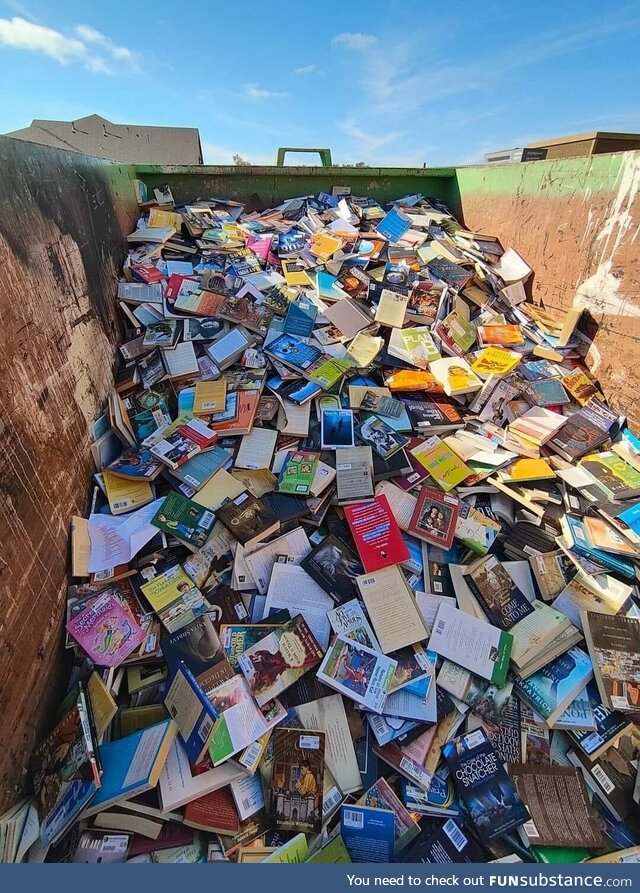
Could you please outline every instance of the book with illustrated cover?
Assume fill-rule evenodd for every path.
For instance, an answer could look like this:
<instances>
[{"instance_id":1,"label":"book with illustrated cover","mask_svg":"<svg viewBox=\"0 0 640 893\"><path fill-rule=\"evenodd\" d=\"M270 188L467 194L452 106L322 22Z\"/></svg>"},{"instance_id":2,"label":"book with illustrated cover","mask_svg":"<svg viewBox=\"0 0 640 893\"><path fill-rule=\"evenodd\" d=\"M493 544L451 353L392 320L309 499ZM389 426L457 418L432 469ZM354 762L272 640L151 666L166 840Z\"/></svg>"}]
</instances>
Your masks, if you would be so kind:
<instances>
[{"instance_id":1,"label":"book with illustrated cover","mask_svg":"<svg viewBox=\"0 0 640 893\"><path fill-rule=\"evenodd\" d=\"M259 706L263 706L288 688L311 669L320 663L323 653L302 615L298 614L288 622L246 649L238 658L238 665L247 680Z\"/></svg>"},{"instance_id":2,"label":"book with illustrated cover","mask_svg":"<svg viewBox=\"0 0 640 893\"><path fill-rule=\"evenodd\" d=\"M273 533L278 531L280 527L280 522L266 504L248 491L243 491L241 494L223 503L217 510L217 518L243 546L249 547L253 544L266 540Z\"/></svg>"},{"instance_id":3,"label":"book with illustrated cover","mask_svg":"<svg viewBox=\"0 0 640 893\"><path fill-rule=\"evenodd\" d=\"M273 733L272 775L267 798L267 814L281 830L319 832L322 827L322 809L325 757L325 733L320 731L279 727Z\"/></svg>"},{"instance_id":4,"label":"book with illustrated cover","mask_svg":"<svg viewBox=\"0 0 640 893\"><path fill-rule=\"evenodd\" d=\"M585 639L593 665L594 675L603 704L610 709L626 711L637 711L640 705L640 621L634 617L617 615L613 616L582 610L581 617Z\"/></svg>"},{"instance_id":5,"label":"book with illustrated cover","mask_svg":"<svg viewBox=\"0 0 640 893\"><path fill-rule=\"evenodd\" d=\"M416 458L427 470L438 486L446 492L460 484L470 475L472 470L454 453L449 446L436 436L431 436L412 452Z\"/></svg>"},{"instance_id":6,"label":"book with illustrated cover","mask_svg":"<svg viewBox=\"0 0 640 893\"><path fill-rule=\"evenodd\" d=\"M544 719L549 727L553 727L554 723L590 680L593 675L593 667L588 655L579 648L571 648L565 653L558 657L524 680L517 678L514 683L514 692Z\"/></svg>"},{"instance_id":7,"label":"book with illustrated cover","mask_svg":"<svg viewBox=\"0 0 640 893\"><path fill-rule=\"evenodd\" d=\"M397 662L376 651L340 635L336 637L330 646L317 672L318 679L325 684L359 704L377 713L382 712L386 698L392 685Z\"/></svg>"},{"instance_id":8,"label":"book with illustrated cover","mask_svg":"<svg viewBox=\"0 0 640 893\"><path fill-rule=\"evenodd\" d=\"M491 623L503 630L509 630L522 619L534 612L532 605L513 580L502 563L494 555L480 557L468 567L464 579Z\"/></svg>"},{"instance_id":9,"label":"book with illustrated cover","mask_svg":"<svg viewBox=\"0 0 640 893\"><path fill-rule=\"evenodd\" d=\"M301 496L309 495L311 490L318 462L318 454L302 451L290 451L287 455L278 478L277 487L278 492Z\"/></svg>"},{"instance_id":10,"label":"book with illustrated cover","mask_svg":"<svg viewBox=\"0 0 640 893\"><path fill-rule=\"evenodd\" d=\"M202 547L211 533L215 522L215 516L213 512L177 493L170 493L151 520L152 524L166 533L170 534L196 548Z\"/></svg>"},{"instance_id":11,"label":"book with illustrated cover","mask_svg":"<svg viewBox=\"0 0 640 893\"><path fill-rule=\"evenodd\" d=\"M376 651L381 650L374 633L367 619L363 608L358 600L354 598L329 611L327 615L334 633L339 636L343 636L353 641L358 642Z\"/></svg>"},{"instance_id":12,"label":"book with illustrated cover","mask_svg":"<svg viewBox=\"0 0 640 893\"><path fill-rule=\"evenodd\" d=\"M614 745L623 735L629 732L633 724L631 718L619 711L611 710L603 705L596 683L593 679L587 684L586 691L592 711L595 723L595 730L570 730L569 736L583 754L592 759L597 759L610 747Z\"/></svg>"},{"instance_id":13,"label":"book with illustrated cover","mask_svg":"<svg viewBox=\"0 0 640 893\"><path fill-rule=\"evenodd\" d=\"M243 675L235 674L223 680L218 684L207 688L206 696L218 714L208 746L208 754L214 767L224 763L231 757L250 747L286 718L287 712L277 699L273 699L261 707L257 705L246 680Z\"/></svg>"},{"instance_id":14,"label":"book with illustrated cover","mask_svg":"<svg viewBox=\"0 0 640 893\"><path fill-rule=\"evenodd\" d=\"M450 549L454 539L460 504L458 499L439 490L431 487L423 486L420 493L408 529L409 533L423 541L444 550Z\"/></svg>"},{"instance_id":15,"label":"book with illustrated cover","mask_svg":"<svg viewBox=\"0 0 640 893\"><path fill-rule=\"evenodd\" d=\"M640 472L613 451L606 451L587 455L579 461L580 468L584 469L602 487L610 500L626 500L640 495Z\"/></svg>"},{"instance_id":16,"label":"book with illustrated cover","mask_svg":"<svg viewBox=\"0 0 640 893\"><path fill-rule=\"evenodd\" d=\"M354 598L357 594L356 578L364 572L361 560L357 554L337 532L331 532L319 545L314 547L303 559L300 566L339 604Z\"/></svg>"},{"instance_id":17,"label":"book with illustrated cover","mask_svg":"<svg viewBox=\"0 0 640 893\"><path fill-rule=\"evenodd\" d=\"M240 655L250 647L258 642L268 634L283 626L286 621L274 622L263 622L259 624L221 624L219 630L219 637L224 651L233 669L237 672L239 668L238 659Z\"/></svg>"},{"instance_id":18,"label":"book with illustrated cover","mask_svg":"<svg viewBox=\"0 0 640 893\"><path fill-rule=\"evenodd\" d=\"M101 765L99 760L97 743L92 730L84 688L80 686L71 702L52 731L35 749L31 758L34 788L40 824L40 841L44 846L56 842L73 823L101 785Z\"/></svg>"},{"instance_id":19,"label":"book with illustrated cover","mask_svg":"<svg viewBox=\"0 0 640 893\"><path fill-rule=\"evenodd\" d=\"M508 776L485 731L478 729L447 742L442 749L444 758L451 771L454 784L471 822L481 841L488 842L521 826L532 818L513 782Z\"/></svg>"},{"instance_id":20,"label":"book with illustrated cover","mask_svg":"<svg viewBox=\"0 0 640 893\"><path fill-rule=\"evenodd\" d=\"M146 481L153 481L162 471L163 463L148 450L137 451L126 449L121 453L119 457L104 468L110 475L127 479Z\"/></svg>"},{"instance_id":21,"label":"book with illustrated cover","mask_svg":"<svg viewBox=\"0 0 640 893\"><path fill-rule=\"evenodd\" d=\"M142 570L141 575L145 581L140 586L141 591L167 630L174 633L191 623L211 609L210 604L179 563L173 562L166 566L158 568L152 565Z\"/></svg>"},{"instance_id":22,"label":"book with illustrated cover","mask_svg":"<svg viewBox=\"0 0 640 893\"><path fill-rule=\"evenodd\" d=\"M147 637L145 630L137 623L126 602L119 600L110 589L89 601L68 623L66 627L69 633L97 666L117 667L130 655L140 647Z\"/></svg>"},{"instance_id":23,"label":"book with illustrated cover","mask_svg":"<svg viewBox=\"0 0 640 893\"><path fill-rule=\"evenodd\" d=\"M374 808L391 810L395 817L395 853L399 853L407 847L420 833L420 827L400 800L385 778L379 778L359 799L357 805L361 805Z\"/></svg>"},{"instance_id":24,"label":"book with illustrated cover","mask_svg":"<svg viewBox=\"0 0 640 893\"><path fill-rule=\"evenodd\" d=\"M209 700L194 676L184 662L180 662L176 670L171 684L164 699L165 708L178 727L178 733L182 744L192 765L199 763L205 755L214 731L214 725L218 717L218 712Z\"/></svg>"}]
</instances>

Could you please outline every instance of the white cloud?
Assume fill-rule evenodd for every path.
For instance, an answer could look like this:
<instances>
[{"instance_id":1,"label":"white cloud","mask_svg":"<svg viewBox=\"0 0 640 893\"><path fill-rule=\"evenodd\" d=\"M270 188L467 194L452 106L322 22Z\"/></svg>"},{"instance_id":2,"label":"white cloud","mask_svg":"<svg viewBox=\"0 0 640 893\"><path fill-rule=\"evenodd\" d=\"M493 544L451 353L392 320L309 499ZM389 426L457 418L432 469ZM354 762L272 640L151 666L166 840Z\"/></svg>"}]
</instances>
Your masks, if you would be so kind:
<instances>
[{"instance_id":1,"label":"white cloud","mask_svg":"<svg viewBox=\"0 0 640 893\"><path fill-rule=\"evenodd\" d=\"M266 89L255 83L246 83L244 86L244 95L249 98L254 99L279 98L285 97L290 95L289 93L273 91Z\"/></svg>"},{"instance_id":2,"label":"white cloud","mask_svg":"<svg viewBox=\"0 0 640 893\"><path fill-rule=\"evenodd\" d=\"M378 135L366 132L356 124L353 118L348 118L338 123L339 129L346 135L351 138L354 148L356 154L371 155L369 154L374 153L382 147L396 141L405 135L403 132L393 132L382 135Z\"/></svg>"},{"instance_id":3,"label":"white cloud","mask_svg":"<svg viewBox=\"0 0 640 893\"><path fill-rule=\"evenodd\" d=\"M362 51L372 47L378 42L375 36L358 32L343 32L333 37L332 42L333 46L340 46L355 51Z\"/></svg>"},{"instance_id":4,"label":"white cloud","mask_svg":"<svg viewBox=\"0 0 640 893\"><path fill-rule=\"evenodd\" d=\"M311 74L315 73L318 74L322 73L317 64L308 64L308 65L296 68L293 73L297 75L302 75Z\"/></svg>"},{"instance_id":5,"label":"white cloud","mask_svg":"<svg viewBox=\"0 0 640 893\"><path fill-rule=\"evenodd\" d=\"M109 74L123 71L134 72L138 70L137 56L128 48L116 45L108 38L89 26L77 26L74 30L74 36L68 36L54 29L27 20L21 17L13 17L9 19L0 19L0 45L14 49L44 55L62 65L79 63L92 72ZM94 52L94 46L100 46L100 52Z\"/></svg>"}]
</instances>

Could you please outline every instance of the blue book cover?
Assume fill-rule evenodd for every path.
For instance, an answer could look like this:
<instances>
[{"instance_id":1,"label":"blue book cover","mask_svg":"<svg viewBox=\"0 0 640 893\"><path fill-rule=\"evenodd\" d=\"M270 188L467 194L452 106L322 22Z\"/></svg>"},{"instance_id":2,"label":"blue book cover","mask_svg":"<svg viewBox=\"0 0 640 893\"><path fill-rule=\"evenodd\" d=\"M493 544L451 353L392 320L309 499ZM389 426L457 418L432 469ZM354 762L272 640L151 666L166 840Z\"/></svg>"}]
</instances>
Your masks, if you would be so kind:
<instances>
[{"instance_id":1,"label":"blue book cover","mask_svg":"<svg viewBox=\"0 0 640 893\"><path fill-rule=\"evenodd\" d=\"M308 300L298 299L300 300L290 303L286 317L283 331L287 334L294 335L300 337L309 337L313 330L316 317L318 312L318 308Z\"/></svg>"},{"instance_id":2,"label":"blue book cover","mask_svg":"<svg viewBox=\"0 0 640 893\"><path fill-rule=\"evenodd\" d=\"M504 766L484 730L480 728L447 742L441 750L448 766L461 803L483 843L488 842L518 827L530 819L530 815L513 782L506 773Z\"/></svg>"},{"instance_id":3,"label":"blue book cover","mask_svg":"<svg viewBox=\"0 0 640 893\"><path fill-rule=\"evenodd\" d=\"M191 671L184 662L180 661L164 701L165 708L176 723L180 739L191 764L197 764L204 756L213 733L215 723L219 714L207 697Z\"/></svg>"},{"instance_id":4,"label":"blue book cover","mask_svg":"<svg viewBox=\"0 0 640 893\"><path fill-rule=\"evenodd\" d=\"M377 225L376 230L383 236L393 242L399 241L411 227L411 218L405 213L394 207L385 216Z\"/></svg>"},{"instance_id":5,"label":"blue book cover","mask_svg":"<svg viewBox=\"0 0 640 893\"><path fill-rule=\"evenodd\" d=\"M395 816L393 811L371 807L350 805L341 807L340 829L342 838L353 863L394 863L395 831Z\"/></svg>"},{"instance_id":6,"label":"blue book cover","mask_svg":"<svg viewBox=\"0 0 640 893\"><path fill-rule=\"evenodd\" d=\"M177 731L175 723L168 719L120 739L100 746L99 751L103 771L101 786L83 817L93 815L123 799L131 797L155 787L158 781Z\"/></svg>"},{"instance_id":7,"label":"blue book cover","mask_svg":"<svg viewBox=\"0 0 640 893\"><path fill-rule=\"evenodd\" d=\"M524 680L516 678L513 690L523 700L551 726L593 677L593 668L589 656L580 648L572 648Z\"/></svg>"},{"instance_id":8,"label":"blue book cover","mask_svg":"<svg viewBox=\"0 0 640 893\"><path fill-rule=\"evenodd\" d=\"M565 515L566 521L571 540L570 547L579 554L613 571L631 579L635 579L635 568L633 564L621 557L591 546L582 521L570 515Z\"/></svg>"},{"instance_id":9,"label":"blue book cover","mask_svg":"<svg viewBox=\"0 0 640 893\"><path fill-rule=\"evenodd\" d=\"M305 343L297 337L290 335L282 335L269 344L266 349L266 353L287 365L302 371L317 362L323 355L322 351Z\"/></svg>"},{"instance_id":10,"label":"blue book cover","mask_svg":"<svg viewBox=\"0 0 640 893\"><path fill-rule=\"evenodd\" d=\"M229 453L215 444L211 449L198 453L177 469L171 470L170 476L176 479L185 486L178 488L189 498L198 490L221 468L229 461Z\"/></svg>"}]
</instances>

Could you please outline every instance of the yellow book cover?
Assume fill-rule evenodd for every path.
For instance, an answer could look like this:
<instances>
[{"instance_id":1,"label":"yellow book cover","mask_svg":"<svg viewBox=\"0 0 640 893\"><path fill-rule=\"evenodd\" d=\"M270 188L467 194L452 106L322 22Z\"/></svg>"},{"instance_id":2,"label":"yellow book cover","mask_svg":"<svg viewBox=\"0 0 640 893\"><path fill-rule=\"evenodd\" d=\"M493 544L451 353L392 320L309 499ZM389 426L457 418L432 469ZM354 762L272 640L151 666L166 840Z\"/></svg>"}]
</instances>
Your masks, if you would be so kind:
<instances>
[{"instance_id":1,"label":"yellow book cover","mask_svg":"<svg viewBox=\"0 0 640 893\"><path fill-rule=\"evenodd\" d=\"M224 411L227 388L226 379L220 379L215 381L200 381L196 383L193 409L194 415L202 415Z\"/></svg>"},{"instance_id":2,"label":"yellow book cover","mask_svg":"<svg viewBox=\"0 0 640 893\"><path fill-rule=\"evenodd\" d=\"M504 474L504 479L513 482L551 479L555 478L555 473L549 464L544 459L528 458L523 458L514 462Z\"/></svg>"},{"instance_id":3,"label":"yellow book cover","mask_svg":"<svg viewBox=\"0 0 640 893\"><path fill-rule=\"evenodd\" d=\"M306 861L309 855L308 845L306 837L304 833L300 833L286 843L279 847L262 861L264 863L295 864L302 863Z\"/></svg>"},{"instance_id":4,"label":"yellow book cover","mask_svg":"<svg viewBox=\"0 0 640 893\"><path fill-rule=\"evenodd\" d=\"M150 503L154 498L152 489L149 483L136 481L115 476L105 470L103 477L107 497L112 514L117 515L134 510Z\"/></svg>"},{"instance_id":5,"label":"yellow book cover","mask_svg":"<svg viewBox=\"0 0 640 893\"><path fill-rule=\"evenodd\" d=\"M453 451L449 446L441 441L438 437L434 436L424 443L423 449L414 451L414 456L426 469L439 486L446 492L452 489L466 479L473 472Z\"/></svg>"},{"instance_id":6,"label":"yellow book cover","mask_svg":"<svg viewBox=\"0 0 640 893\"><path fill-rule=\"evenodd\" d=\"M92 714L98 737L102 736L105 731L118 711L118 707L111 693L97 672L93 671L87 682L87 690Z\"/></svg>"},{"instance_id":7,"label":"yellow book cover","mask_svg":"<svg viewBox=\"0 0 640 893\"><path fill-rule=\"evenodd\" d=\"M163 609L177 601L182 600L184 595L194 590L198 592L192 581L179 564L172 572L168 571L161 574L141 585L141 589L145 597L156 612L160 614Z\"/></svg>"},{"instance_id":8,"label":"yellow book cover","mask_svg":"<svg viewBox=\"0 0 640 893\"><path fill-rule=\"evenodd\" d=\"M388 289L384 289L375 315L375 321L384 326L397 327L402 327L404 320L409 298L408 295L399 294Z\"/></svg>"},{"instance_id":9,"label":"yellow book cover","mask_svg":"<svg viewBox=\"0 0 640 893\"><path fill-rule=\"evenodd\" d=\"M244 490L244 485L235 479L229 472L224 469L219 469L193 497L193 501L213 511L217 510L227 498L232 499L239 495Z\"/></svg>"},{"instance_id":10,"label":"yellow book cover","mask_svg":"<svg viewBox=\"0 0 640 893\"><path fill-rule=\"evenodd\" d=\"M283 272L288 286L312 286L313 283L308 275L304 266L298 261L289 261L283 260L282 263Z\"/></svg>"},{"instance_id":11,"label":"yellow book cover","mask_svg":"<svg viewBox=\"0 0 640 893\"><path fill-rule=\"evenodd\" d=\"M343 239L325 232L321 232L312 235L309 249L312 254L322 260L328 260L343 244Z\"/></svg>"},{"instance_id":12,"label":"yellow book cover","mask_svg":"<svg viewBox=\"0 0 640 893\"><path fill-rule=\"evenodd\" d=\"M365 368L371 364L382 348L384 343L382 338L368 335L362 332L359 332L348 347L349 355L354 358L358 368Z\"/></svg>"},{"instance_id":13,"label":"yellow book cover","mask_svg":"<svg viewBox=\"0 0 640 893\"><path fill-rule=\"evenodd\" d=\"M495 347L487 347L480 355L471 366L472 371L479 376L484 377L491 375L505 375L512 371L521 360L521 355L515 352Z\"/></svg>"}]
</instances>

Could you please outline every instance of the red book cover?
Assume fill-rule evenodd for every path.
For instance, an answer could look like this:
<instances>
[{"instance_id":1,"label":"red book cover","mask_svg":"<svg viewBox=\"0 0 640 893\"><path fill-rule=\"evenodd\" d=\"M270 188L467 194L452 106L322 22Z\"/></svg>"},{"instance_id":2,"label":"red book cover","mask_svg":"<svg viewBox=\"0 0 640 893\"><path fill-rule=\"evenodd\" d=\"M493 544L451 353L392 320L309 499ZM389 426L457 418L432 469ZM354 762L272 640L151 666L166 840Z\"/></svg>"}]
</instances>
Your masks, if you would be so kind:
<instances>
[{"instance_id":1,"label":"red book cover","mask_svg":"<svg viewBox=\"0 0 640 893\"><path fill-rule=\"evenodd\" d=\"M229 786L205 795L187 804L184 813L183 823L190 827L222 834L236 834L240 829L240 820Z\"/></svg>"},{"instance_id":2,"label":"red book cover","mask_svg":"<svg viewBox=\"0 0 640 893\"><path fill-rule=\"evenodd\" d=\"M409 553L387 499L384 495L379 495L371 502L357 504L345 507L344 511L366 574L409 560Z\"/></svg>"},{"instance_id":3,"label":"red book cover","mask_svg":"<svg viewBox=\"0 0 640 893\"><path fill-rule=\"evenodd\" d=\"M171 274L167 282L165 290L165 297L169 302L174 303L178 295L181 287L184 280L187 279L197 282L197 278L192 276L187 276L179 274Z\"/></svg>"},{"instance_id":4,"label":"red book cover","mask_svg":"<svg viewBox=\"0 0 640 893\"><path fill-rule=\"evenodd\" d=\"M446 550L452 546L461 501L435 488L423 487L418 498L408 530L413 536Z\"/></svg>"}]
</instances>

